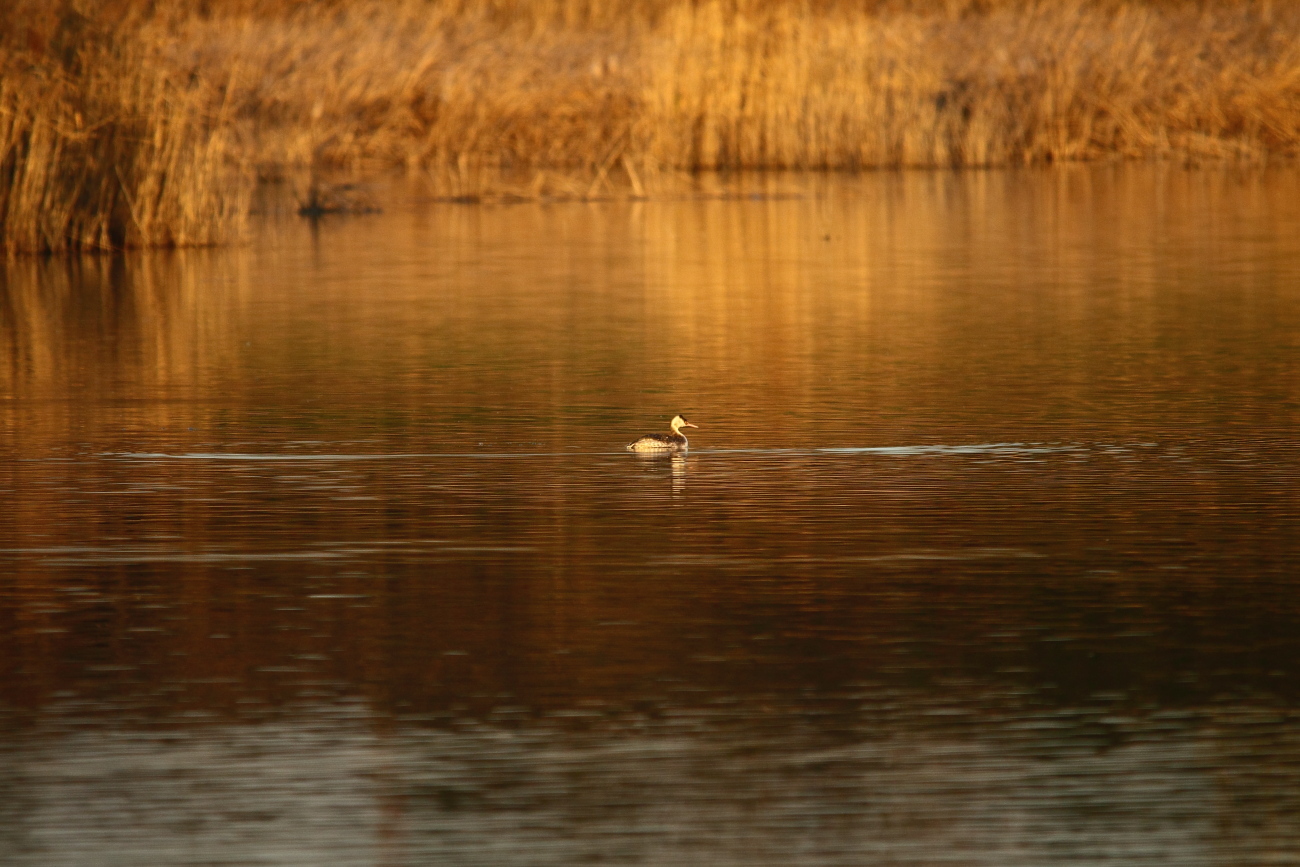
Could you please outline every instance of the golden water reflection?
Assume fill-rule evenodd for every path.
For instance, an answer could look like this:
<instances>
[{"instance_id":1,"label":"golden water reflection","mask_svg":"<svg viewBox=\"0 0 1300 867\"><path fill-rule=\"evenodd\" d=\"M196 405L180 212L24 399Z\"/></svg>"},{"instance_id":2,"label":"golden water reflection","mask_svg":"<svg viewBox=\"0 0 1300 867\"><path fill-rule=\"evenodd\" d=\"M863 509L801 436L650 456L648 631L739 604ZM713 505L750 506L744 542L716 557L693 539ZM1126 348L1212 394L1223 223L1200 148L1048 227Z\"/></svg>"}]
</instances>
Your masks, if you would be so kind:
<instances>
[{"instance_id":1,"label":"golden water reflection","mask_svg":"<svg viewBox=\"0 0 1300 867\"><path fill-rule=\"evenodd\" d=\"M659 418L672 401L691 402L709 416L713 446L795 445L835 432L845 445L944 440L952 413L970 407L959 426L1010 432L1092 428L1102 412L1105 432L1137 433L1133 405L1108 406L1118 395L1175 403L1182 423L1217 425L1217 403L1233 407L1243 423L1275 421L1278 404L1294 413L1282 384L1295 342L1295 309L1286 287L1294 282L1295 179L1290 171L1245 174L1128 168L1016 173L878 175L856 180L774 178L756 183L769 198L482 208L411 204L380 220L327 223L313 236L301 223L268 223L252 247L64 262L27 260L7 265L1 386L15 398L53 402L74 394L94 398L97 411L74 417L10 403L3 416L8 431L26 438L49 424L53 444L84 424L153 435L253 417L260 406L327 434L336 413L344 429L363 423L392 436L460 414L481 425L528 423L528 435L547 443L600 444ZM1224 356L1235 357L1239 377L1224 377ZM1010 420L981 417L995 403ZM844 392L855 395L851 413L839 410ZM1210 389L1232 386L1232 401Z\"/></svg>"}]
</instances>

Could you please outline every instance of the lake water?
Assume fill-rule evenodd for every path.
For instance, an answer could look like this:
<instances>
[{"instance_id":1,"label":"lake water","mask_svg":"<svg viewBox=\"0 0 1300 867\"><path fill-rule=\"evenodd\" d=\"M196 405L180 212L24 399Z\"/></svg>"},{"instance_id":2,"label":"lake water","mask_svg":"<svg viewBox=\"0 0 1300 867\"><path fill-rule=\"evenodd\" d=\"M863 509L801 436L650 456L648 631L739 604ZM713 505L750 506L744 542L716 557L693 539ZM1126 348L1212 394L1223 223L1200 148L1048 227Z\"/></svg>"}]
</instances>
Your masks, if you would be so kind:
<instances>
[{"instance_id":1,"label":"lake water","mask_svg":"<svg viewBox=\"0 0 1300 867\"><path fill-rule=\"evenodd\" d=\"M1300 859L1300 169L1239 171L1109 166L1038 171L710 178L664 201L471 205L431 201L414 186L387 190L385 214L317 222L266 214L244 247L81 260L19 260L4 266L0 326L0 863L18 865L803 865L1284 864ZM697 424L688 455L645 459L622 448L680 412Z\"/></svg>"}]
</instances>

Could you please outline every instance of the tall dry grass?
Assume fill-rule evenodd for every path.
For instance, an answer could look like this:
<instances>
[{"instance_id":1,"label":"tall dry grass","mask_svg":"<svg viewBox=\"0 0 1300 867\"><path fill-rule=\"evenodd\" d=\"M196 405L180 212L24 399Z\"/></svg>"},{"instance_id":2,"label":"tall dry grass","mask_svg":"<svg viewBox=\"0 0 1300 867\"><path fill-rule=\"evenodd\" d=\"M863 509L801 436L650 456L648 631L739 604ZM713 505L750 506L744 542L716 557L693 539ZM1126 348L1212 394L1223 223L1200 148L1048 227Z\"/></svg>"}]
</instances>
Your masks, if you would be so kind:
<instances>
[{"instance_id":1,"label":"tall dry grass","mask_svg":"<svg viewBox=\"0 0 1300 867\"><path fill-rule=\"evenodd\" d=\"M647 152L652 159L693 168L749 167L829 168L1000 165L1109 156L1203 158L1296 155L1300 141L1300 9L1289 7L1284 15L1266 3L1222 3L1191 6L1061 0L1053 3L1001 4L977 13L805 16L783 6L738 14L720 2L677 9L667 15L657 53L649 64L645 122Z\"/></svg>"},{"instance_id":2,"label":"tall dry grass","mask_svg":"<svg viewBox=\"0 0 1300 867\"><path fill-rule=\"evenodd\" d=\"M326 15L311 7L185 21L177 44L204 48L186 59L208 77L238 80L236 102L264 166L379 163L434 167L464 178L467 166L570 167L598 176L632 167L684 169L998 165L1117 156L1189 159L1294 156L1300 149L1300 8L1246 0L1186 3L1151 0L988 0L766 3L748 0L632 4L615 16L584 0L501 0L478 7L448 0L350 1Z\"/></svg>"},{"instance_id":3,"label":"tall dry grass","mask_svg":"<svg viewBox=\"0 0 1300 867\"><path fill-rule=\"evenodd\" d=\"M67 7L45 34L28 29L28 44L17 47L10 40L0 58L0 244L9 252L52 252L144 246L211 244L236 234L246 216L249 187L230 141L224 94L204 81L180 79L157 55L157 48L139 40L123 39Z\"/></svg>"},{"instance_id":4,"label":"tall dry grass","mask_svg":"<svg viewBox=\"0 0 1300 867\"><path fill-rule=\"evenodd\" d=\"M59 24L35 26L19 21L0 34L0 241L10 250L209 243L238 230L251 177L317 176L331 170L390 165L428 171L448 195L482 193L503 170L522 174L516 193L583 195L652 189L657 170L1001 165L1111 157L1263 160L1300 154L1300 5L1257 0L777 0L648 0L617 5L587 0L343 0L313 3L290 0L121 0L64 0Z\"/></svg>"}]
</instances>

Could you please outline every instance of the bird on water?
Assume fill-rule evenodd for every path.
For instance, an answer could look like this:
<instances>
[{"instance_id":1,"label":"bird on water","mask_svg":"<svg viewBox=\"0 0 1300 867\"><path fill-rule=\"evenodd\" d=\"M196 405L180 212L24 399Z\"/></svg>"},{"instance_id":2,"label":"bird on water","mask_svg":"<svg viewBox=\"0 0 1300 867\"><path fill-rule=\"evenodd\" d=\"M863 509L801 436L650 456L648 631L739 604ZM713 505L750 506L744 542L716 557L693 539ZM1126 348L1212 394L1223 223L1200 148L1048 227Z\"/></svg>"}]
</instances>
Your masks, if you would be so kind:
<instances>
[{"instance_id":1,"label":"bird on water","mask_svg":"<svg viewBox=\"0 0 1300 867\"><path fill-rule=\"evenodd\" d=\"M689 423L682 415L677 415L670 422L672 434L647 434L626 446L627 450L637 452L654 452L685 451L688 447L687 437L680 432L683 427L698 428L695 424Z\"/></svg>"}]
</instances>

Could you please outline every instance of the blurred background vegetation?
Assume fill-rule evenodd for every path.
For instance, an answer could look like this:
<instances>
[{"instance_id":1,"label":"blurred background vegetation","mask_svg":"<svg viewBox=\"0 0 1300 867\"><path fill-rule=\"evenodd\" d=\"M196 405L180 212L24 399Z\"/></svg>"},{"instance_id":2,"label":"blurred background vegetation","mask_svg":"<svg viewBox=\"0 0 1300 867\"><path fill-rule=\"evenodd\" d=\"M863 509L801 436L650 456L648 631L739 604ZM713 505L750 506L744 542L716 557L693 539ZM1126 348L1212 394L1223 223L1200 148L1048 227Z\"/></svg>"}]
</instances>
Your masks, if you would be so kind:
<instances>
[{"instance_id":1,"label":"blurred background vegetation","mask_svg":"<svg viewBox=\"0 0 1300 867\"><path fill-rule=\"evenodd\" d=\"M1259 0L697 0L632 0L618 5L586 0L98 0L17 0L0 19L0 243L9 253L219 243L241 234L257 182L288 179L308 189L325 173L401 168L424 173L442 194L473 199L493 195L580 197L653 194L675 170L998 166L1106 158L1266 162L1300 153L1300 5Z\"/></svg>"}]
</instances>

